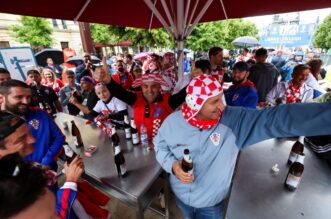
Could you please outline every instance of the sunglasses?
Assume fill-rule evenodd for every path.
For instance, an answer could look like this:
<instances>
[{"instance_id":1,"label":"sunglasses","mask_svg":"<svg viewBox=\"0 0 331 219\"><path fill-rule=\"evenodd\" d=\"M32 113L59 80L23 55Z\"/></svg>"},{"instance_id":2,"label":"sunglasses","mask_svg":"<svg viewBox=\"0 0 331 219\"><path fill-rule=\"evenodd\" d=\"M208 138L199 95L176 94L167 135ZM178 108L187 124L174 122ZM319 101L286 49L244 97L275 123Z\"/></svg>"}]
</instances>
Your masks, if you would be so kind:
<instances>
[{"instance_id":1,"label":"sunglasses","mask_svg":"<svg viewBox=\"0 0 331 219\"><path fill-rule=\"evenodd\" d=\"M150 105L148 104L146 104L145 107L144 117L147 118L151 117L150 116Z\"/></svg>"}]
</instances>

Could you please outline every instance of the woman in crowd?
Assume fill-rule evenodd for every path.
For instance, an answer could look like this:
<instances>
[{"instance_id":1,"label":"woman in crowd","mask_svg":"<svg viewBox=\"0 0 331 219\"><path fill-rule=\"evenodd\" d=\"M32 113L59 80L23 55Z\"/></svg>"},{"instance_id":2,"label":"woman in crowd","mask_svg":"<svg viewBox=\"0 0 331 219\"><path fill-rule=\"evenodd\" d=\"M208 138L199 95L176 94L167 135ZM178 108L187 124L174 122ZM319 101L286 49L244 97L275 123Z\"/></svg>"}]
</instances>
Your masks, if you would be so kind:
<instances>
[{"instance_id":1,"label":"woman in crowd","mask_svg":"<svg viewBox=\"0 0 331 219\"><path fill-rule=\"evenodd\" d=\"M43 68L42 75L43 78L42 83L44 85L53 88L53 89L58 96L60 95L60 91L63 86L64 88L64 85L62 81L60 79L56 78L55 73L50 69L45 68L44 70Z\"/></svg>"}]
</instances>

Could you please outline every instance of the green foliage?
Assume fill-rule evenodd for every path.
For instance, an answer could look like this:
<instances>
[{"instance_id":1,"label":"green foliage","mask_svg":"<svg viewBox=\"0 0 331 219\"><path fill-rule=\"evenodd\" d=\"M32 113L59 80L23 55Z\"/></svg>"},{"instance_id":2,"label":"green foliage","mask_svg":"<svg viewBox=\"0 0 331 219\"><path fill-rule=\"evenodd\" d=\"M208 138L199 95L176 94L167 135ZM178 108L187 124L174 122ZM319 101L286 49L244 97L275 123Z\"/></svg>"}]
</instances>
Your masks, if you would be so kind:
<instances>
[{"instance_id":1,"label":"green foliage","mask_svg":"<svg viewBox=\"0 0 331 219\"><path fill-rule=\"evenodd\" d=\"M326 49L327 49L331 48L331 14L325 18L323 22L319 25L317 30L314 36L314 43L315 47Z\"/></svg>"},{"instance_id":2,"label":"green foliage","mask_svg":"<svg viewBox=\"0 0 331 219\"><path fill-rule=\"evenodd\" d=\"M39 48L37 47L39 46L50 47L52 46L52 37L51 37L53 30L50 24L45 18L33 17L25 16L21 16L20 20L19 20L21 24L17 25L12 25L10 28L11 32L12 31L11 35L19 42L24 43L28 43L35 49Z\"/></svg>"},{"instance_id":3,"label":"green foliage","mask_svg":"<svg viewBox=\"0 0 331 219\"><path fill-rule=\"evenodd\" d=\"M146 46L156 48L166 48L173 47L173 43L172 39L166 30L162 29L153 29L149 31L144 29L131 28L127 28L125 29L126 33L124 37L124 40L128 40L130 39L133 43L133 45L144 46Z\"/></svg>"},{"instance_id":4,"label":"green foliage","mask_svg":"<svg viewBox=\"0 0 331 219\"><path fill-rule=\"evenodd\" d=\"M103 43L107 44L108 43L112 44L116 44L121 41L122 41L122 37L124 33L125 35L125 27L120 27L107 25L99 24L91 24L90 27L93 41L97 43Z\"/></svg>"},{"instance_id":5,"label":"green foliage","mask_svg":"<svg viewBox=\"0 0 331 219\"><path fill-rule=\"evenodd\" d=\"M153 29L150 31L143 29L116 26L96 24L92 24L91 29L93 41L99 43L105 43L116 44L122 41L131 40L134 46L145 46L157 48L158 47L162 48L166 48L173 47L172 39L167 32L163 29Z\"/></svg>"},{"instance_id":6,"label":"green foliage","mask_svg":"<svg viewBox=\"0 0 331 219\"><path fill-rule=\"evenodd\" d=\"M191 49L194 51L208 51L210 47L217 46L229 49L235 48L236 47L230 43L238 37L245 36L252 36L258 38L258 30L254 23L240 19L233 19L231 20L227 20L198 24L192 32L188 38L186 42L186 47Z\"/></svg>"}]
</instances>

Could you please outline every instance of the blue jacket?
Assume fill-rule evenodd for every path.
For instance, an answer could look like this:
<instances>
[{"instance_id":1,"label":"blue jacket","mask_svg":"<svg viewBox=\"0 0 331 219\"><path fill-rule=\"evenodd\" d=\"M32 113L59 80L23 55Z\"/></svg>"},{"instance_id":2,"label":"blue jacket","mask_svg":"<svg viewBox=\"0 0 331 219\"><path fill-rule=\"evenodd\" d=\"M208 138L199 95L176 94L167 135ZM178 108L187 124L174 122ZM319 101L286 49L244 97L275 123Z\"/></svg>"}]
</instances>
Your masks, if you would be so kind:
<instances>
[{"instance_id":1,"label":"blue jacket","mask_svg":"<svg viewBox=\"0 0 331 219\"><path fill-rule=\"evenodd\" d=\"M64 136L61 131L49 115L45 111L37 109L30 109L25 116L27 122L31 132L35 139L34 149L33 153L25 157L25 160L35 161L44 165L51 166L55 165L55 158L61 150L65 140Z\"/></svg>"},{"instance_id":2,"label":"blue jacket","mask_svg":"<svg viewBox=\"0 0 331 219\"><path fill-rule=\"evenodd\" d=\"M255 109L258 103L258 96L255 88L252 82L248 81L243 85L232 85L225 93L225 98L227 105L232 106L240 106Z\"/></svg>"},{"instance_id":3,"label":"blue jacket","mask_svg":"<svg viewBox=\"0 0 331 219\"><path fill-rule=\"evenodd\" d=\"M237 156L239 150L258 142L268 139L278 137L326 135L331 133L331 102L320 104L313 103L307 104L297 104L281 105L277 107L269 107L264 109L258 110L227 106L223 112L220 122L212 128L201 130L189 124L182 116L182 112L178 111L171 114L163 123L154 139L156 158L165 171L170 172L170 180L171 186L175 194L181 201L190 206L198 208L214 206L223 200L227 196L229 189ZM172 173L172 165L177 160L182 160L183 156L183 152L187 147L190 151L194 167L193 166L194 181L189 184L182 184Z\"/></svg>"}]
</instances>

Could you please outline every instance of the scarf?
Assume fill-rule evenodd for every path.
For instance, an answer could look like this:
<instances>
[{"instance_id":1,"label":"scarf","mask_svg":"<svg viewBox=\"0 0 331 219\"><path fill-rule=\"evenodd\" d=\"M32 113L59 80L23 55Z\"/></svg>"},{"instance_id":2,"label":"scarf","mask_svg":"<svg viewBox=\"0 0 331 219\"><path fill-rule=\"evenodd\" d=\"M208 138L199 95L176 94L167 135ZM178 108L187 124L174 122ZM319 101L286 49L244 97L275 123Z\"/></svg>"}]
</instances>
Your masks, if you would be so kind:
<instances>
[{"instance_id":1,"label":"scarf","mask_svg":"<svg viewBox=\"0 0 331 219\"><path fill-rule=\"evenodd\" d=\"M289 82L289 85L285 92L286 100L287 105L289 103L294 103L301 102L301 99L299 98L301 93L300 92L300 88L302 87L298 87L294 86L292 80Z\"/></svg>"},{"instance_id":2,"label":"scarf","mask_svg":"<svg viewBox=\"0 0 331 219\"><path fill-rule=\"evenodd\" d=\"M190 109L186 103L184 103L181 108L182 114L185 120L189 122L189 124L200 129L208 129L212 127L217 124L221 117L222 113L221 111L220 111L218 119L212 120L205 120L197 119L196 116L190 119L189 118L193 115L194 111Z\"/></svg>"}]
</instances>

